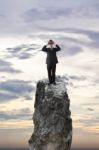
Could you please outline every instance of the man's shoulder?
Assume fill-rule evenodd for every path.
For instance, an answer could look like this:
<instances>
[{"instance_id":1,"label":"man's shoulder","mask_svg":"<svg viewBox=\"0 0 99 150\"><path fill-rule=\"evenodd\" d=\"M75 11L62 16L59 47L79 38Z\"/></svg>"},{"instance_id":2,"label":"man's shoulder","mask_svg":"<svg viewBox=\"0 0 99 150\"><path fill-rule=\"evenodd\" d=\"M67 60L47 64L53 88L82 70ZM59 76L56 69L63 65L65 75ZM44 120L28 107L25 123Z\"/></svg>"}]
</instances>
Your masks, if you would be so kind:
<instances>
[{"instance_id":1,"label":"man's shoulder","mask_svg":"<svg viewBox=\"0 0 99 150\"><path fill-rule=\"evenodd\" d=\"M42 46L45 47L46 47L46 45Z\"/></svg>"}]
</instances>

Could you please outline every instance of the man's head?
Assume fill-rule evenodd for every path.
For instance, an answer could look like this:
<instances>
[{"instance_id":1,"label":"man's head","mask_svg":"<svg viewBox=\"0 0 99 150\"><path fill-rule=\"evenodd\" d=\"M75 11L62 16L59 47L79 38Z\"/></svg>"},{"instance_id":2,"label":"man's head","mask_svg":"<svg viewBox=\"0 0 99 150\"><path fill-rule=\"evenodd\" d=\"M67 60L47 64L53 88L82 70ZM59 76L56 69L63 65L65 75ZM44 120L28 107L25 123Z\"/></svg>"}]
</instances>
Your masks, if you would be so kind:
<instances>
[{"instance_id":1,"label":"man's head","mask_svg":"<svg viewBox=\"0 0 99 150\"><path fill-rule=\"evenodd\" d=\"M49 39L48 44L53 45L54 43L54 41L52 40L50 40Z\"/></svg>"}]
</instances>

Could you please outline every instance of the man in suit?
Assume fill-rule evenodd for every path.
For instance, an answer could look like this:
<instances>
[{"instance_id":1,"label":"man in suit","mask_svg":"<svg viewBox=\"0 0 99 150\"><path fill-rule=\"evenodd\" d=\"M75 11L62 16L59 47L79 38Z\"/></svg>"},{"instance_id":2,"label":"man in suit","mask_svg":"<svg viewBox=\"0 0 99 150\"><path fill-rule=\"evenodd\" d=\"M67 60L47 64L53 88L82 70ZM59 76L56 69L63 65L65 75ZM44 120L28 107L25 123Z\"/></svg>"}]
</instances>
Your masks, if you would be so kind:
<instances>
[{"instance_id":1,"label":"man in suit","mask_svg":"<svg viewBox=\"0 0 99 150\"><path fill-rule=\"evenodd\" d=\"M54 84L55 85L56 84L55 80L56 66L57 62L58 64L58 58L57 60L56 52L60 51L61 50L59 46L56 44L55 43L53 40L49 40L47 45L45 45L42 49L42 51L46 52L47 54L46 62L47 66L48 76L49 80L49 84Z\"/></svg>"}]
</instances>

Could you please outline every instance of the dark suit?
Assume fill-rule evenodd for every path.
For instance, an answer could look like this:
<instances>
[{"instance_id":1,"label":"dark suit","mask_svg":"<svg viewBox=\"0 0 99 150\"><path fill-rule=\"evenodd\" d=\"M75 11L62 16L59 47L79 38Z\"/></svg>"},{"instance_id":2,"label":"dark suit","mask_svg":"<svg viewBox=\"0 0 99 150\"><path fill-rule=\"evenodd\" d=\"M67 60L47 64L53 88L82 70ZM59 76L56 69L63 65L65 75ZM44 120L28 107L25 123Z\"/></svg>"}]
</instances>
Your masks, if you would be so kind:
<instances>
[{"instance_id":1,"label":"dark suit","mask_svg":"<svg viewBox=\"0 0 99 150\"><path fill-rule=\"evenodd\" d=\"M47 53L46 63L47 65L48 74L49 82L51 83L55 82L55 77L56 67L56 63L58 63L58 58L57 60L56 52L61 50L59 46L57 44L56 47L50 48L46 47L48 46L46 45L42 48L42 52L43 51Z\"/></svg>"}]
</instances>

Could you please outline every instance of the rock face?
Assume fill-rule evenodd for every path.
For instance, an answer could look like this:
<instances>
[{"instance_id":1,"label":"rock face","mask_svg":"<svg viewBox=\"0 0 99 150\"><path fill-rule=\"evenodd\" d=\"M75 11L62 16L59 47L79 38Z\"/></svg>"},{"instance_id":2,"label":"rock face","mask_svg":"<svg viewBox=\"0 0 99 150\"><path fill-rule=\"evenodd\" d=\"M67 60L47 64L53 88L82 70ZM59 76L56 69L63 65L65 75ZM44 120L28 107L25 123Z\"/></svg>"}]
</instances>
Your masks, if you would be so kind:
<instances>
[{"instance_id":1,"label":"rock face","mask_svg":"<svg viewBox=\"0 0 99 150\"><path fill-rule=\"evenodd\" d=\"M35 99L35 105L34 103L35 111L33 117L34 127L34 131L30 139L29 140L30 149L33 150L70 150L72 139L72 121L70 117L71 114L69 109L70 103L67 92L65 87L65 83L60 79L57 79L56 84L57 85L49 85L45 82L47 81L39 81L37 84Z\"/></svg>"}]
</instances>

